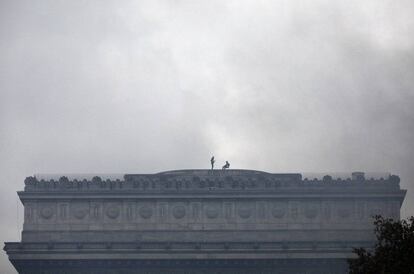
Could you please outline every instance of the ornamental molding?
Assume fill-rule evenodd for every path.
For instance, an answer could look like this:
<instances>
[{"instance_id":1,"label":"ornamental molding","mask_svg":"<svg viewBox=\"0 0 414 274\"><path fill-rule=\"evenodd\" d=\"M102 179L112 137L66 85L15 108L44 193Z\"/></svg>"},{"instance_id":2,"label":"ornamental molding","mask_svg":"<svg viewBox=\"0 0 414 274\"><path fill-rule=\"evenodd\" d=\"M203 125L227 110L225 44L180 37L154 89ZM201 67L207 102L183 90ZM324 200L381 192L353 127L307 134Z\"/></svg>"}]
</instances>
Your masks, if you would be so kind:
<instances>
[{"instance_id":1,"label":"ornamental molding","mask_svg":"<svg viewBox=\"0 0 414 274\"><path fill-rule=\"evenodd\" d=\"M124 192L154 193L219 192L232 192L236 191L249 192L271 192L288 191L296 189L300 189L316 191L323 191L327 189L340 189L345 187L348 189L372 189L373 187L378 190L383 189L393 189L398 190L400 181L399 177L395 175L391 175L387 178L373 179L374 178L366 179L359 175L359 177L343 179L332 179L330 175L325 176L321 179L314 179L302 178L302 174L277 174L248 170L185 170L181 171L175 171L152 174L124 174L123 179L109 180L111 179L104 180L100 177L96 176L91 179L78 179L70 180L65 175L56 180L52 179L48 180L39 180L35 177L27 177L25 180L25 192L45 191L56 192L104 192L111 191Z\"/></svg>"},{"instance_id":2,"label":"ornamental molding","mask_svg":"<svg viewBox=\"0 0 414 274\"><path fill-rule=\"evenodd\" d=\"M337 203L330 201L285 200L281 201L275 200L237 201L218 200L214 202L207 200L188 202L171 201L167 202L148 202L137 199L117 202L90 200L79 202L75 201L57 202L32 202L25 207L25 223L30 224L36 223L33 213L38 211L38 217L41 222L48 223L89 223L116 222L121 221L126 224L138 223L142 224L149 223L176 223L185 222L205 224L210 223L225 223L229 221L237 223L242 223L254 221L261 223L307 223L330 222L334 223L338 220L348 220L354 222L361 222L377 214L394 217L398 216L399 208L397 202L391 201L377 202L357 200L350 200Z\"/></svg>"}]
</instances>

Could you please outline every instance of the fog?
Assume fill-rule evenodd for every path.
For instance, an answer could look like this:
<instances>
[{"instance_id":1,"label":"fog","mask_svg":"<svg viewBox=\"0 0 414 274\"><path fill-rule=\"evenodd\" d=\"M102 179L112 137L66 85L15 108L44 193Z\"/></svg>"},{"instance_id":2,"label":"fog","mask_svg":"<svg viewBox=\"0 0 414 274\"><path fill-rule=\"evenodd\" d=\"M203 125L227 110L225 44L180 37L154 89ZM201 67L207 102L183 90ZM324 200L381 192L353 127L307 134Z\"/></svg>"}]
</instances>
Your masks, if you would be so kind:
<instances>
[{"instance_id":1,"label":"fog","mask_svg":"<svg viewBox=\"0 0 414 274\"><path fill-rule=\"evenodd\" d=\"M0 196L0 241L19 241L22 226L22 208L15 192L24 188L24 177L39 173L150 173L176 169L209 168L211 155L215 155L218 166L228 160L233 168L255 169L271 172L388 172L401 176L401 186L408 191L402 210L402 216L414 215L414 2L410 0L392 1L381 0L251 1L4 1L0 1L0 169L2 190ZM0 258L0 273L16 273L2 251Z\"/></svg>"}]
</instances>

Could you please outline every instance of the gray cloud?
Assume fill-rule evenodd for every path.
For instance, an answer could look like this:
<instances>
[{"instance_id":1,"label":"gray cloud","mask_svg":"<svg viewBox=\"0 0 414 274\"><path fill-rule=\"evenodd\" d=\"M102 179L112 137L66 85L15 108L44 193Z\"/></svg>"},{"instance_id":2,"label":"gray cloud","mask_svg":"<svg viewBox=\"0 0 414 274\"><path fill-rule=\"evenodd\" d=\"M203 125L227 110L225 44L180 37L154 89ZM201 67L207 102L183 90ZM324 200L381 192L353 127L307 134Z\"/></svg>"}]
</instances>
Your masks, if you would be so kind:
<instances>
[{"instance_id":1,"label":"gray cloud","mask_svg":"<svg viewBox=\"0 0 414 274\"><path fill-rule=\"evenodd\" d=\"M229 160L234 168L247 168L278 172L387 171L401 175L403 187L409 190L402 212L405 216L414 214L413 190L414 88L414 5L412 1L320 1L138 1L1 1L0 6L0 165L3 189L0 205L2 241L19 240L22 218L14 191L23 189L23 177L36 173L90 173L155 172L172 169L208 167L210 154L214 154L219 161ZM14 273L4 254L0 259L1 273Z\"/></svg>"}]
</instances>

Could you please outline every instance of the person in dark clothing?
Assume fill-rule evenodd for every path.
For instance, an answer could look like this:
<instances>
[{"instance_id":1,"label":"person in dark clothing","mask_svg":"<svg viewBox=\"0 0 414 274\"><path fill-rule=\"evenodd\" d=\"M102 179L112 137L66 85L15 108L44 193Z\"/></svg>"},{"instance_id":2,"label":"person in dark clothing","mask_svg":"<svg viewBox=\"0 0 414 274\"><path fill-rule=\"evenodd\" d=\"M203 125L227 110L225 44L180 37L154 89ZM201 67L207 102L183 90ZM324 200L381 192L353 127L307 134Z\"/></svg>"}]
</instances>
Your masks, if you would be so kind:
<instances>
[{"instance_id":1,"label":"person in dark clothing","mask_svg":"<svg viewBox=\"0 0 414 274\"><path fill-rule=\"evenodd\" d=\"M222 170L228 169L230 166L229 162L227 160L226 163L222 168Z\"/></svg>"}]
</instances>

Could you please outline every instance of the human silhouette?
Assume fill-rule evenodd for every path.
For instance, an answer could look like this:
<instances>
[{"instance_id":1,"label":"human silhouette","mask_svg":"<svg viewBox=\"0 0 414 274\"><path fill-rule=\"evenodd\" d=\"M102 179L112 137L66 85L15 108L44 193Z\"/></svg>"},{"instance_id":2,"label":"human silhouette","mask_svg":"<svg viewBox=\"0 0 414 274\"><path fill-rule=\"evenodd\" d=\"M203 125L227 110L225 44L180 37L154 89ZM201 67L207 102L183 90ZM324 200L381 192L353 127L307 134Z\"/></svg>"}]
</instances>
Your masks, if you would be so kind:
<instances>
[{"instance_id":1,"label":"human silhouette","mask_svg":"<svg viewBox=\"0 0 414 274\"><path fill-rule=\"evenodd\" d=\"M215 160L213 155L210 161L211 163L211 170L215 169L214 168L214 166Z\"/></svg>"},{"instance_id":2,"label":"human silhouette","mask_svg":"<svg viewBox=\"0 0 414 274\"><path fill-rule=\"evenodd\" d=\"M222 168L222 170L228 169L230 166L230 164L227 160L226 163Z\"/></svg>"}]
</instances>

